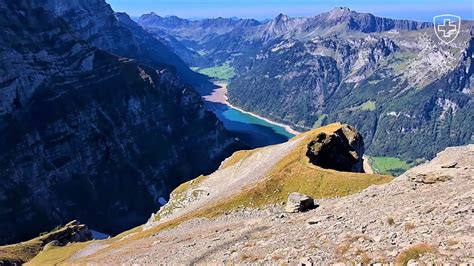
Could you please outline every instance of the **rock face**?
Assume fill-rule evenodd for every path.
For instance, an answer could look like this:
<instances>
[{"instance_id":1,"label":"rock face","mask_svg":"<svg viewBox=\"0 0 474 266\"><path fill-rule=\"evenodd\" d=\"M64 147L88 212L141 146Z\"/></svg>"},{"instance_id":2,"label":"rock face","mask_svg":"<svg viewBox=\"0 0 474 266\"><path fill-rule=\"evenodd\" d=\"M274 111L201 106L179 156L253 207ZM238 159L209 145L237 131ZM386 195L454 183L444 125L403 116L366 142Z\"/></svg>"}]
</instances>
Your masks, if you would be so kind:
<instances>
[{"instance_id":1,"label":"rock face","mask_svg":"<svg viewBox=\"0 0 474 266\"><path fill-rule=\"evenodd\" d=\"M40 238L43 243L58 246L63 246L69 243L79 242L83 242L87 241L92 240L92 233L85 224L81 224L79 221L75 220L68 223L63 227L45 235Z\"/></svg>"},{"instance_id":2,"label":"rock face","mask_svg":"<svg viewBox=\"0 0 474 266\"><path fill-rule=\"evenodd\" d=\"M315 200L310 197L306 195L300 193L292 192L288 197L287 203L286 203L285 207L285 211L288 213L304 212L312 209L316 208L316 206L314 201Z\"/></svg>"},{"instance_id":3,"label":"rock face","mask_svg":"<svg viewBox=\"0 0 474 266\"><path fill-rule=\"evenodd\" d=\"M204 109L200 96L176 75L175 67L169 65L172 61L158 61L169 53L164 46L138 46L156 54L146 66L138 60L116 56L138 54L137 46L127 47L144 41L135 40L133 33L118 22L109 6L103 1L13 1L0 1L0 233L0 245L29 239L50 228L74 219L79 219L95 229L112 234L141 223L160 206L159 197L166 197L173 188L190 178L214 170L222 159L228 156L236 147L236 142L226 131L213 114Z\"/></svg>"},{"instance_id":4,"label":"rock face","mask_svg":"<svg viewBox=\"0 0 474 266\"><path fill-rule=\"evenodd\" d=\"M309 158L311 163L321 167L340 171L363 172L363 165L364 143L361 135L352 127L348 125L344 125L343 127L332 134L320 133L308 145L307 155Z\"/></svg>"},{"instance_id":5,"label":"rock face","mask_svg":"<svg viewBox=\"0 0 474 266\"><path fill-rule=\"evenodd\" d=\"M193 85L199 85L206 80L203 76L190 70L188 66L175 54L171 50L140 27L127 15L123 13L119 13L115 14L109 4L102 0L77 0L67 1L47 0L37 1L25 0L32 7L38 7L49 11L66 22L69 28L68 31L73 34L78 38L88 42L94 46L113 54L124 57L137 59L142 63L158 68L166 67L177 72L182 80Z\"/></svg>"}]
</instances>

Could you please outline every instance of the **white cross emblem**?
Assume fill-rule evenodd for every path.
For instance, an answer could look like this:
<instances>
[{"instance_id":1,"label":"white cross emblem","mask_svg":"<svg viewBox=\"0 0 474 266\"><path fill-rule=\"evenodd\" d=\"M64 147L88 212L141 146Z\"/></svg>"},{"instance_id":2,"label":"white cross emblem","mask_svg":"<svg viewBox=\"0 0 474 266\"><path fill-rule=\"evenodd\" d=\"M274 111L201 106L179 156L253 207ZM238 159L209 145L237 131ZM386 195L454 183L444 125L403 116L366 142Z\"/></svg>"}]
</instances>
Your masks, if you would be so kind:
<instances>
[{"instance_id":1,"label":"white cross emblem","mask_svg":"<svg viewBox=\"0 0 474 266\"><path fill-rule=\"evenodd\" d=\"M459 33L461 28L461 19L459 16L447 14L436 16L433 19L434 26L434 30L436 35L443 43L448 44L455 40Z\"/></svg>"}]
</instances>

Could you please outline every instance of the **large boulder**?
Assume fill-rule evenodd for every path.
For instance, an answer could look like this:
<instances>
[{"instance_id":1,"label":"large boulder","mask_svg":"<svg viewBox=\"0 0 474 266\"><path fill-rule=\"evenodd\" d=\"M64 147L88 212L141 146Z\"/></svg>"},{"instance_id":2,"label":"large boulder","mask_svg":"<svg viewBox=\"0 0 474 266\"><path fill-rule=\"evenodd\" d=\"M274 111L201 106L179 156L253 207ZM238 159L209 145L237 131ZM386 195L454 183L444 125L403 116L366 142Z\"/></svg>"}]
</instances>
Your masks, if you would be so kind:
<instances>
[{"instance_id":1,"label":"large boulder","mask_svg":"<svg viewBox=\"0 0 474 266\"><path fill-rule=\"evenodd\" d=\"M306 195L294 192L289 195L285 208L285 211L289 213L303 212L312 209L316 208L315 204L314 199Z\"/></svg>"},{"instance_id":2,"label":"large boulder","mask_svg":"<svg viewBox=\"0 0 474 266\"><path fill-rule=\"evenodd\" d=\"M309 143L306 155L309 157L311 163L322 168L332 169L340 171L353 172L363 172L363 155L365 151L363 139L356 129L348 125L342 125L340 129L331 134L323 133L325 132L320 133Z\"/></svg>"}]
</instances>

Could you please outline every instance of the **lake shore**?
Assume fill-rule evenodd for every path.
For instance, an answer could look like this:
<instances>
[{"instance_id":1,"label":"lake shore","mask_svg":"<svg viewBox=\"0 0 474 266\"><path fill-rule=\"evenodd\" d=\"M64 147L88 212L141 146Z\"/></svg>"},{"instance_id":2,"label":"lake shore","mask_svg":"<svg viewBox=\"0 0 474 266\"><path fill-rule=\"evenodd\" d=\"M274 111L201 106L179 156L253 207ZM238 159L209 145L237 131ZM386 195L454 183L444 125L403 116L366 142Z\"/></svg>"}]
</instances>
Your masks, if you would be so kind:
<instances>
[{"instance_id":1,"label":"lake shore","mask_svg":"<svg viewBox=\"0 0 474 266\"><path fill-rule=\"evenodd\" d=\"M255 117L271 124L282 127L283 128L288 132L294 135L297 135L301 133L301 132L295 130L289 126L281 123L276 122L248 111L243 110L240 108L235 106L228 102L227 91L227 84L223 82L215 82L214 84L219 87L213 91L211 95L205 96L203 97L206 101L225 104L226 105L241 112Z\"/></svg>"}]
</instances>

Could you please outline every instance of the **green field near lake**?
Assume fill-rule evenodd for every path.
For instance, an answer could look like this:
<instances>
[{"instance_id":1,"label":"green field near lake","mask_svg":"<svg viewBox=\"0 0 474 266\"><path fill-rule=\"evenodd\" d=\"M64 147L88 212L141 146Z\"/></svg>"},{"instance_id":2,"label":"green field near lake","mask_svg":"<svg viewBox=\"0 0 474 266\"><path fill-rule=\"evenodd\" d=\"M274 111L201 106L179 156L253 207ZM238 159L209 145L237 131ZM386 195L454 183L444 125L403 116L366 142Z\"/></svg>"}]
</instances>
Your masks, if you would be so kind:
<instances>
[{"instance_id":1,"label":"green field near lake","mask_svg":"<svg viewBox=\"0 0 474 266\"><path fill-rule=\"evenodd\" d=\"M411 165L400 159L395 157L370 157L369 162L374 171L379 174L398 176L404 173L404 172L412 167Z\"/></svg>"},{"instance_id":2,"label":"green field near lake","mask_svg":"<svg viewBox=\"0 0 474 266\"><path fill-rule=\"evenodd\" d=\"M191 67L192 70L208 76L215 79L228 81L229 80L235 76L235 72L233 67L228 63L225 63L225 64L218 66L207 68Z\"/></svg>"}]
</instances>

